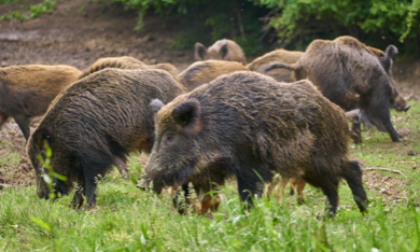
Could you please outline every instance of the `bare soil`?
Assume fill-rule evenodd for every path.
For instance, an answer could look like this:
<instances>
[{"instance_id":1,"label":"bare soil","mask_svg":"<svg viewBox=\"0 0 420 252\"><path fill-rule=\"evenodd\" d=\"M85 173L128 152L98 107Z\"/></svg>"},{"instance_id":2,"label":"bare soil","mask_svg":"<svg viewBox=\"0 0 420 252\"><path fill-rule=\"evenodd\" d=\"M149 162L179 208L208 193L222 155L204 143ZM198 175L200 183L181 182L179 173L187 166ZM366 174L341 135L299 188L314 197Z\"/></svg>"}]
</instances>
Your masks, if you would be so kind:
<instances>
[{"instance_id":1,"label":"bare soil","mask_svg":"<svg viewBox=\"0 0 420 252\"><path fill-rule=\"evenodd\" d=\"M182 29L176 21L167 18L150 15L145 17L145 28L139 32L134 31L137 16L135 12L126 11L120 6L111 6L104 12L104 5L84 0L73 0L69 1L57 1L55 11L51 14L46 14L26 22L6 21L0 21L0 67L15 65L34 64L65 64L74 66L82 70L86 69L97 59L101 57L124 56L131 56L139 59L148 64L167 62L174 64L179 70L183 70L194 61L193 49L181 51L169 49L169 45ZM14 165L0 166L0 189L9 186L34 184L34 174L25 153L25 141L18 127L13 120L9 120L0 131L0 158L11 153L20 153L21 161ZM400 92L406 97L420 99L420 87L417 80L420 79L420 61L396 63L394 67L394 74L399 86ZM5 5L0 5L0 15L15 10L27 10L30 5L42 2L41 0L28 0L28 1ZM377 176L372 176L373 184L381 182ZM36 125L36 121L32 125L32 131Z\"/></svg>"}]
</instances>

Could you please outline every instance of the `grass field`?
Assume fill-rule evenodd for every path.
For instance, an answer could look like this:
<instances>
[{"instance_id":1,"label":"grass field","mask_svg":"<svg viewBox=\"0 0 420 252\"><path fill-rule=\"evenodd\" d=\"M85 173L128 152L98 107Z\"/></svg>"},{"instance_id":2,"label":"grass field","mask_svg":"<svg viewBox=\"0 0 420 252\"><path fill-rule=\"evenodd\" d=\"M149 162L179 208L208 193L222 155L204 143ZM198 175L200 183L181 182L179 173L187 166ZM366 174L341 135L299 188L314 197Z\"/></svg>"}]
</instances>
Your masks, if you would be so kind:
<instances>
[{"instance_id":1,"label":"grass field","mask_svg":"<svg viewBox=\"0 0 420 252\"><path fill-rule=\"evenodd\" d=\"M420 251L420 155L414 155L420 153L420 102L410 100L411 109L406 113L393 113L395 124L400 130L410 133L405 141L400 143L392 143L388 135L377 131L364 132L364 143L359 146L352 146L352 156L360 161L365 167L383 167L402 171L404 175L387 172L366 171L365 181L370 202L368 215L361 215L352 199L350 190L344 181L341 183L339 209L335 219L324 221L315 217L324 211L325 198L321 192L309 186L305 188L306 205L298 206L294 197L288 195L281 207L274 199L256 199L256 208L248 214L242 213L234 181L227 184L221 192L225 200L212 220L194 215L180 216L172 207L170 198L166 192L159 198L151 192L139 191L132 182L122 180L117 172L113 172L99 185L97 209L89 211L76 211L68 208L72 195L63 197L54 202L37 199L35 192L36 187L8 188L0 191L0 251L365 251ZM141 168L137 163L137 156L131 156L129 164L134 177L138 178ZM7 162L16 162L15 157L1 160L0 166Z\"/></svg>"}]
</instances>

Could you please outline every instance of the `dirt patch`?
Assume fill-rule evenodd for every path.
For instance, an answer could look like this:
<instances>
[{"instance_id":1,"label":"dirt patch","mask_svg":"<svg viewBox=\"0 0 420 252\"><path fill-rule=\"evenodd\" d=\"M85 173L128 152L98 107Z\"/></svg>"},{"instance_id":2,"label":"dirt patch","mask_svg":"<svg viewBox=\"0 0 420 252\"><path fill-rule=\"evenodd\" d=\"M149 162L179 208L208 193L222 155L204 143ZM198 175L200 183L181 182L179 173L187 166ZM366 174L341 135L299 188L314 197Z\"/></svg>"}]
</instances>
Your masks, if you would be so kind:
<instances>
[{"instance_id":1,"label":"dirt patch","mask_svg":"<svg viewBox=\"0 0 420 252\"><path fill-rule=\"evenodd\" d=\"M0 138L3 142L0 148L0 158L11 155L11 153L18 153L17 157L21 160L15 165L11 162L4 162L0 167L0 189L16 186L26 186L31 185L35 183L35 175L33 169L27 156L25 151L26 141L21 132L19 128L13 121L10 121L3 126L0 132ZM31 130L34 130L38 123L36 119L31 126Z\"/></svg>"},{"instance_id":2,"label":"dirt patch","mask_svg":"<svg viewBox=\"0 0 420 252\"><path fill-rule=\"evenodd\" d=\"M407 197L407 191L405 190L406 186L406 179L399 175L391 176L381 172L375 171L364 171L363 178L365 182L365 186L371 190L376 192L382 195L382 201L387 204L391 201L395 201L399 202L402 198Z\"/></svg>"},{"instance_id":3,"label":"dirt patch","mask_svg":"<svg viewBox=\"0 0 420 252\"><path fill-rule=\"evenodd\" d=\"M121 6L110 7L105 13L103 4L95 3L90 3L84 0L73 0L71 1L57 1L55 11L48 15L43 15L38 18L21 23L20 22L0 21L0 62L2 67L11 65L34 64L65 64L74 66L82 70L87 68L97 59L101 57L124 56L132 56L141 60L148 64L167 62L172 63L181 70L185 68L193 61L193 49L184 51L171 50L168 46L175 37L179 28L176 20L169 20L162 17L152 16L145 16L145 28L139 32L135 31L137 13L124 10ZM5 5L0 5L0 15L18 8L19 3ZM41 2L36 0L27 2L31 4Z\"/></svg>"}]
</instances>

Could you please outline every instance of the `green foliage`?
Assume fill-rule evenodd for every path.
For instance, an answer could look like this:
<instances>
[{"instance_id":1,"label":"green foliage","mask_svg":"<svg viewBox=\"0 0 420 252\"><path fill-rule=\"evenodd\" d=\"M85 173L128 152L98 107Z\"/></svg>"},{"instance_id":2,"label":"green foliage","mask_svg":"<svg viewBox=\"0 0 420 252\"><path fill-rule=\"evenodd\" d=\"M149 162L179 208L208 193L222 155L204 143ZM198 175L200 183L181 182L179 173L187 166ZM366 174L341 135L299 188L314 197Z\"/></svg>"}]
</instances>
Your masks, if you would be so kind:
<instances>
[{"instance_id":1,"label":"green foliage","mask_svg":"<svg viewBox=\"0 0 420 252\"><path fill-rule=\"evenodd\" d=\"M351 35L370 45L384 49L388 44L394 44L399 47L401 52L411 55L420 54L418 44L420 40L420 17L418 13L420 6L420 0L369 0L363 1L341 0L199 0L111 0L115 3L121 4L130 9L137 10L139 14L137 30L144 26L143 18L146 13L155 12L163 16L176 15L181 18L181 24L185 31L176 38L171 47L178 49L191 48L194 42L199 41L207 45L223 37L237 40L247 54L259 54L263 49L262 41L271 41L267 37L269 27L273 28L276 32L280 46L294 49L305 50L306 46L314 39L332 39L342 35ZM266 24L259 19L263 19Z\"/></svg>"},{"instance_id":2,"label":"green foliage","mask_svg":"<svg viewBox=\"0 0 420 252\"><path fill-rule=\"evenodd\" d=\"M20 21L24 21L28 20L28 16L20 13L19 11L12 11L10 14L6 13L1 16L0 15L0 20L11 20Z\"/></svg>"},{"instance_id":3,"label":"green foliage","mask_svg":"<svg viewBox=\"0 0 420 252\"><path fill-rule=\"evenodd\" d=\"M30 13L30 18L35 18L42 14L47 13L52 13L52 12L54 9L56 2L55 0L44 0L42 3L34 5L31 6L29 11Z\"/></svg>"},{"instance_id":4,"label":"green foliage","mask_svg":"<svg viewBox=\"0 0 420 252\"><path fill-rule=\"evenodd\" d=\"M7 20L22 21L26 21L30 19L36 18L42 14L48 13L52 13L54 9L56 2L55 0L44 0L42 3L36 4L29 7L29 9L28 13L22 13L18 11L13 11L9 13L4 13L4 14L0 16L0 20Z\"/></svg>"},{"instance_id":5,"label":"green foliage","mask_svg":"<svg viewBox=\"0 0 420 252\"><path fill-rule=\"evenodd\" d=\"M363 42L375 45L384 48L384 43L392 43L396 44L400 41L399 46L407 46L400 43L405 39L411 44L410 47L418 47L414 44L420 30L419 26L420 22L416 15L419 8L419 0L368 0L364 1L342 0L253 0L255 4L262 5L274 10L276 14L270 19L270 25L278 31L278 35L281 43L292 43L298 41L302 41L301 46L306 46L314 37L332 39L341 35L351 35L360 38Z\"/></svg>"},{"instance_id":6,"label":"green foliage","mask_svg":"<svg viewBox=\"0 0 420 252\"><path fill-rule=\"evenodd\" d=\"M56 197L54 191L53 186L54 188L53 179L54 178L55 178L62 181L66 181L67 179L66 177L54 172L53 168L50 162L51 160L52 154L52 150L49 145L47 141L44 141L44 147L45 160L42 155L38 154L38 158L40 162L43 166L47 172L42 174L42 177L46 183L48 187L49 191L49 197L50 199L54 199Z\"/></svg>"},{"instance_id":7,"label":"green foliage","mask_svg":"<svg viewBox=\"0 0 420 252\"><path fill-rule=\"evenodd\" d=\"M22 0L0 0L0 4L9 4L15 2L20 1Z\"/></svg>"},{"instance_id":8,"label":"green foliage","mask_svg":"<svg viewBox=\"0 0 420 252\"><path fill-rule=\"evenodd\" d=\"M206 45L209 45L219 39L228 38L237 41L243 48L246 54L253 54L262 53L264 47L258 43L261 25L258 19L268 11L263 7L258 7L247 0L236 0L232 1L216 0L194 0L190 1L184 0L113 0L113 3L123 4L128 9L132 9L138 11L138 22L136 30L140 30L144 25L143 20L144 14L153 12L163 16L173 15L178 19L183 31L169 46L175 49L191 49L195 42L200 42Z\"/></svg>"}]
</instances>

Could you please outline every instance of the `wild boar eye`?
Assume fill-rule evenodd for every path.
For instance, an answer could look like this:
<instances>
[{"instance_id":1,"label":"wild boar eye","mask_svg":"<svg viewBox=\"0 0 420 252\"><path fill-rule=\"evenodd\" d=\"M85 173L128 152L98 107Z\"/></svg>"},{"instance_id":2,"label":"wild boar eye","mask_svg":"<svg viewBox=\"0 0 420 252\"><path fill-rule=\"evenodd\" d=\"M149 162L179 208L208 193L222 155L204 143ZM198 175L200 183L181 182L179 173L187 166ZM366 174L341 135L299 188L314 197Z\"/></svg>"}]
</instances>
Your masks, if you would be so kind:
<instances>
[{"instance_id":1,"label":"wild boar eye","mask_svg":"<svg viewBox=\"0 0 420 252\"><path fill-rule=\"evenodd\" d=\"M167 135L166 136L165 141L166 143L170 143L173 139L173 136L169 134Z\"/></svg>"}]
</instances>

